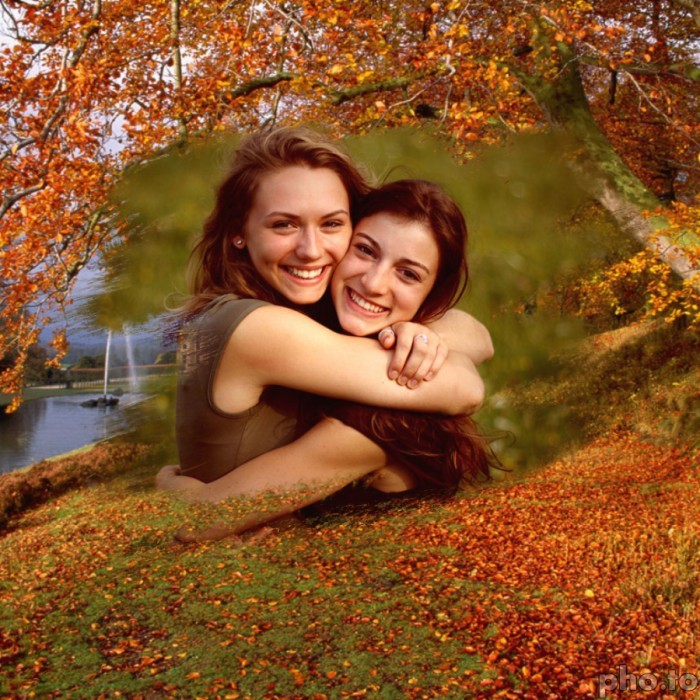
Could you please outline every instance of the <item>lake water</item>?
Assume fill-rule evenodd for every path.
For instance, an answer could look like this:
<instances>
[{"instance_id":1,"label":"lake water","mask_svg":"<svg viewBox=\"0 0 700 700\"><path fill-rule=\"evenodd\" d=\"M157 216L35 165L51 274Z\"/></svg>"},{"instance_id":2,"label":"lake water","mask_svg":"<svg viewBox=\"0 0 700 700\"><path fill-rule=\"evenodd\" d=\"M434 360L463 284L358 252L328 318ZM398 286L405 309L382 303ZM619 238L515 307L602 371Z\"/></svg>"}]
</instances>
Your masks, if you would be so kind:
<instances>
[{"instance_id":1,"label":"lake water","mask_svg":"<svg viewBox=\"0 0 700 700\"><path fill-rule=\"evenodd\" d=\"M14 414L0 414L0 473L5 473L116 435L125 430L127 426L123 409L144 399L144 394L124 394L116 407L97 407L89 408L79 405L86 400L100 395L96 393L45 398L26 401Z\"/></svg>"}]
</instances>

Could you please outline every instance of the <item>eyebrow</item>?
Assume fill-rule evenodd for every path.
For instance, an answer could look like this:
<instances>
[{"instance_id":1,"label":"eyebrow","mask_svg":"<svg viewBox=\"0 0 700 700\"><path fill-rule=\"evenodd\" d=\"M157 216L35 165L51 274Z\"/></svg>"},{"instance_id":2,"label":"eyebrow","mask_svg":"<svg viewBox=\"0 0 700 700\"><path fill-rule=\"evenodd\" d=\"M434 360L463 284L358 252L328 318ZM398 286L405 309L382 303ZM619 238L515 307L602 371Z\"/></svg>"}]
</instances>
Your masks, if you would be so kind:
<instances>
[{"instance_id":1,"label":"eyebrow","mask_svg":"<svg viewBox=\"0 0 700 700\"><path fill-rule=\"evenodd\" d=\"M430 269L424 264L409 258L404 257L404 258L399 259L398 264L407 264L415 266L420 268L430 275L431 273ZM377 241L367 234L362 232L357 231L355 235L362 237L368 240L372 245L381 250L381 245Z\"/></svg>"},{"instance_id":2,"label":"eyebrow","mask_svg":"<svg viewBox=\"0 0 700 700\"><path fill-rule=\"evenodd\" d=\"M296 214L282 211L273 211L268 213L265 218L276 216L282 216L286 218L298 219L300 215ZM349 215L348 211L343 209L339 209L328 213L327 214L323 214L321 218L326 218L339 215Z\"/></svg>"}]
</instances>

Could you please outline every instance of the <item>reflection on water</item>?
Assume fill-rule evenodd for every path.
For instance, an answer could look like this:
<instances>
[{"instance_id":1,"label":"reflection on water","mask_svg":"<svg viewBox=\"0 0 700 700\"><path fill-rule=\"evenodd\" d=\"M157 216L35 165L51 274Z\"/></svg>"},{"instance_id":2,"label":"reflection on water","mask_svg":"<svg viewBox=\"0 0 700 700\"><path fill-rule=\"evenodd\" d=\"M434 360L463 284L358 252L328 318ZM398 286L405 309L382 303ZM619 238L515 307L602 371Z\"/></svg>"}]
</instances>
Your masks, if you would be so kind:
<instances>
[{"instance_id":1,"label":"reflection on water","mask_svg":"<svg viewBox=\"0 0 700 700\"><path fill-rule=\"evenodd\" d=\"M146 398L141 394L127 394L121 397L118 406L87 408L79 404L92 396L88 394L77 395L53 397L28 401L22 404L17 412L10 414L0 414L0 473L7 472L115 435L127 428L123 409Z\"/></svg>"}]
</instances>

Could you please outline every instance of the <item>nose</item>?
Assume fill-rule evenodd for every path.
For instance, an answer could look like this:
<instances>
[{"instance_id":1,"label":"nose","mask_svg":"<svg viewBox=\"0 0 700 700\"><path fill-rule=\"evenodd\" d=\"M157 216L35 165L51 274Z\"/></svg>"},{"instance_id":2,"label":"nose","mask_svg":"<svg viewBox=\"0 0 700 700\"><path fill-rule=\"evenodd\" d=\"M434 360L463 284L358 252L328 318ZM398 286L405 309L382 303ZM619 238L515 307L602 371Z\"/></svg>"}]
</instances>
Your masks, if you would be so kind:
<instances>
[{"instance_id":1,"label":"nose","mask_svg":"<svg viewBox=\"0 0 700 700\"><path fill-rule=\"evenodd\" d=\"M367 269L362 277L362 283L366 292L369 294L379 296L387 293L388 288L388 282L389 278L388 271L377 265L372 265Z\"/></svg>"},{"instance_id":2,"label":"nose","mask_svg":"<svg viewBox=\"0 0 700 700\"><path fill-rule=\"evenodd\" d=\"M303 229L297 242L296 253L301 260L308 261L317 260L322 257L323 251L323 247L321 243L321 234L319 230L310 226Z\"/></svg>"}]
</instances>

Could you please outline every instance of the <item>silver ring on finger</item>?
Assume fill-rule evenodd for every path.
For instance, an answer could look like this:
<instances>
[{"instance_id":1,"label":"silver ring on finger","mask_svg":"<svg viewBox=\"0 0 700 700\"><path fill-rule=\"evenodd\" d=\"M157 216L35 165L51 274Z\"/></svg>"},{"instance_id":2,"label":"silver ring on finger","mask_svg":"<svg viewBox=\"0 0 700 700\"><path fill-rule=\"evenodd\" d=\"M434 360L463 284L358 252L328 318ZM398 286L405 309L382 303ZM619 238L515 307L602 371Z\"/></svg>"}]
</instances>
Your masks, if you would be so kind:
<instances>
[{"instance_id":1,"label":"silver ring on finger","mask_svg":"<svg viewBox=\"0 0 700 700\"><path fill-rule=\"evenodd\" d=\"M429 341L428 336L424 333L422 333L415 336L415 339L421 341L422 343L427 345Z\"/></svg>"}]
</instances>

